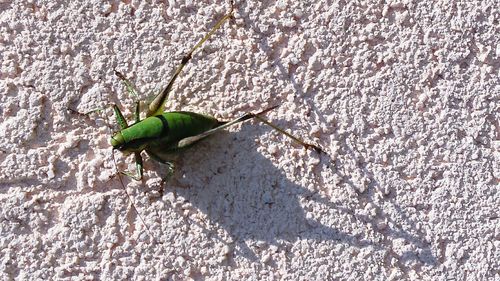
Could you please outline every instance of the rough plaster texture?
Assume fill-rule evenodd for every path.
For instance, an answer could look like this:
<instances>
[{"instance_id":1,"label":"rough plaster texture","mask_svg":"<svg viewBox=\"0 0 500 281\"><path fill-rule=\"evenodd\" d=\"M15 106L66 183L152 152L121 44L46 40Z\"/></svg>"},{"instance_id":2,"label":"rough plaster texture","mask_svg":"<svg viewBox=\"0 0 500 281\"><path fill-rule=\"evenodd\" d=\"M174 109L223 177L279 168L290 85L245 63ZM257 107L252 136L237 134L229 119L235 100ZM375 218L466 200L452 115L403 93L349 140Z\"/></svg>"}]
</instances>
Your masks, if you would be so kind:
<instances>
[{"instance_id":1,"label":"rough plaster texture","mask_svg":"<svg viewBox=\"0 0 500 281\"><path fill-rule=\"evenodd\" d=\"M237 1L235 19L226 25L196 55L180 77L167 107L208 113L224 120L281 103L280 107L267 115L275 123L323 147L329 155L306 151L259 123L250 121L208 139L184 154L170 183L160 185L166 168L146 158L144 182L124 181L150 231L150 235L129 204L118 179L109 144L110 131L117 130L109 105L118 102L130 118L134 101L113 73L114 67L126 74L142 91L143 100L164 85L183 56L228 9L228 3L211 1L71 1L1 0L0 5L0 269L1 280L126 280L226 280L499 280L500 256L499 192L500 172L500 132L499 117L500 77L499 10L497 1ZM118 169L133 169L133 159L117 155ZM107 110L83 116L67 109L85 113L100 107Z\"/></svg>"}]
</instances>

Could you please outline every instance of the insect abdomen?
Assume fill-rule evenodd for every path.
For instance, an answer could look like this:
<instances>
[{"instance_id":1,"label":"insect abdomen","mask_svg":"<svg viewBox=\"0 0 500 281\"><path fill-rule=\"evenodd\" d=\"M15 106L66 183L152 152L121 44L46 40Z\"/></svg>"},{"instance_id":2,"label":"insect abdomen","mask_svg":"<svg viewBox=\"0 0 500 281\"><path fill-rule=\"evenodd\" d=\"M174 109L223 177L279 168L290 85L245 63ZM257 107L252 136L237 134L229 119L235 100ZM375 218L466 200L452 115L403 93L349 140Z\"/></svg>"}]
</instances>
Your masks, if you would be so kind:
<instances>
[{"instance_id":1,"label":"insect abdomen","mask_svg":"<svg viewBox=\"0 0 500 281\"><path fill-rule=\"evenodd\" d=\"M186 112L180 111L178 112L167 112L161 115L167 120L169 128L168 137L169 142L173 142L178 141L184 138L200 134L217 126L219 123L216 119L210 116L191 112Z\"/></svg>"}]
</instances>

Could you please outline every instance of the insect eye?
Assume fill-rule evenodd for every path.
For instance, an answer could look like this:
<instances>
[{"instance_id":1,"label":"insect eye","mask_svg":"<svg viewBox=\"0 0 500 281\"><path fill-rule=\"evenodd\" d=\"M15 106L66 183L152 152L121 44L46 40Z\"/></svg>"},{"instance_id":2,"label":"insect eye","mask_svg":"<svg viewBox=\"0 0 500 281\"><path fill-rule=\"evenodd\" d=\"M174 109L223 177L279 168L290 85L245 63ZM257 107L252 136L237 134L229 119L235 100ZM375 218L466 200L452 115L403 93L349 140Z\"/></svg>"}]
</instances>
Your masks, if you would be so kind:
<instances>
[{"instance_id":1,"label":"insect eye","mask_svg":"<svg viewBox=\"0 0 500 281\"><path fill-rule=\"evenodd\" d=\"M122 134L119 132L113 134L110 140L110 142L113 148L116 149L120 150L123 149L124 145L125 145L125 141Z\"/></svg>"}]
</instances>

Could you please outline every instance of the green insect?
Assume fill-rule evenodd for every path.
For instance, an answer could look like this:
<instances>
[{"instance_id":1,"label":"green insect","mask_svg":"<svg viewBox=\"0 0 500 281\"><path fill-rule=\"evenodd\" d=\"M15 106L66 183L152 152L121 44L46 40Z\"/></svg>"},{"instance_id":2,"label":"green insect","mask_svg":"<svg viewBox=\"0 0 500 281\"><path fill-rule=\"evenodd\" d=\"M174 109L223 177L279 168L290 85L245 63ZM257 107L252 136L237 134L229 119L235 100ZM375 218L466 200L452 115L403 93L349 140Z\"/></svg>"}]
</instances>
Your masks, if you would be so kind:
<instances>
[{"instance_id":1,"label":"green insect","mask_svg":"<svg viewBox=\"0 0 500 281\"><path fill-rule=\"evenodd\" d=\"M165 89L158 94L149 105L145 119L140 120L140 102L136 102L135 111L135 123L129 126L119 108L115 105L113 107L120 130L112 135L110 142L113 148L127 154L131 153L135 154L136 174L121 172L137 180L141 180L143 176L143 161L140 152L145 151L153 159L170 167L170 176L173 172L172 156L195 144L199 141L219 131L246 120L254 118L264 123L297 142L306 148L311 148L321 153L322 149L315 145L307 143L271 123L262 117L262 115L278 106L274 106L257 113L248 113L229 122L220 121L211 116L192 112L181 111L165 112L165 104L174 83L184 67L190 60L194 52L212 35L220 28L223 23L232 17L233 9L232 6L230 12L221 19L190 51L182 60ZM115 70L115 74L123 81L129 93L138 97L138 92L132 84L122 74Z\"/></svg>"}]
</instances>

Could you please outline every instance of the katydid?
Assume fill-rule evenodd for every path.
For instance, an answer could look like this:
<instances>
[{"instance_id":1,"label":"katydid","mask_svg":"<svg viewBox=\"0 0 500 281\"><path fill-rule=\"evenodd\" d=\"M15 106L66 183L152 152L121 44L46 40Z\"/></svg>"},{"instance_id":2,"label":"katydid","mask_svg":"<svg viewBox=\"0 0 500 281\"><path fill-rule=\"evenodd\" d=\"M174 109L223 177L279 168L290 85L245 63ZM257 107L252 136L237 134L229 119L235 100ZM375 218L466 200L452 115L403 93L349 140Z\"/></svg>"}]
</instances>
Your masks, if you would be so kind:
<instances>
[{"instance_id":1,"label":"katydid","mask_svg":"<svg viewBox=\"0 0 500 281\"><path fill-rule=\"evenodd\" d=\"M137 180L141 180L143 176L143 161L140 152L145 151L153 159L170 167L170 174L173 173L173 166L171 162L171 156L193 145L199 141L219 131L246 120L254 118L268 125L275 130L300 144L307 149L311 148L321 153L322 149L315 145L307 143L271 123L261 116L278 106L274 106L257 113L247 113L229 122L220 121L211 116L192 112L181 111L165 112L165 104L174 83L184 67L190 60L194 52L221 27L223 23L232 17L233 9L232 6L230 12L223 17L190 51L182 60L168 84L153 100L149 105L145 119L140 120L140 102L136 102L135 111L135 123L129 126L119 108L115 105L113 107L120 130L112 135L110 142L113 148L125 153L131 153L135 154L136 175L127 172L123 173ZM122 74L115 70L115 74L123 81L129 93L138 97L138 92L131 82Z\"/></svg>"}]
</instances>

